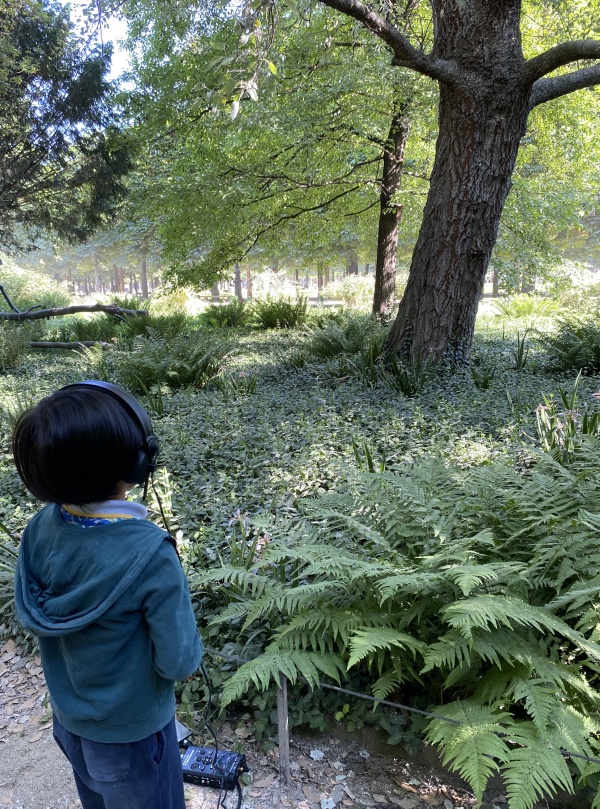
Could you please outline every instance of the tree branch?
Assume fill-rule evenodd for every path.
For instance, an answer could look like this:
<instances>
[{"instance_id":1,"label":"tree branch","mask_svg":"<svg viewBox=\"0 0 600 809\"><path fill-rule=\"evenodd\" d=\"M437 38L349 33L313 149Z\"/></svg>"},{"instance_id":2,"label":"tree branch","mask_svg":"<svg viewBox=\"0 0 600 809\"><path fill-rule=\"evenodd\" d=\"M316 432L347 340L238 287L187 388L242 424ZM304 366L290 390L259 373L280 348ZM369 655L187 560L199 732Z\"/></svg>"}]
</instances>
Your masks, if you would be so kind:
<instances>
[{"instance_id":1,"label":"tree branch","mask_svg":"<svg viewBox=\"0 0 600 809\"><path fill-rule=\"evenodd\" d=\"M40 348L63 349L78 349L84 347L90 347L99 346L105 349L111 348L111 344L103 341L85 341L63 342L39 341L34 341L29 343L29 348Z\"/></svg>"},{"instance_id":2,"label":"tree branch","mask_svg":"<svg viewBox=\"0 0 600 809\"><path fill-rule=\"evenodd\" d=\"M524 70L524 77L526 81L532 83L555 70L576 61L600 58L600 40L586 39L562 43L534 57L526 62Z\"/></svg>"},{"instance_id":3,"label":"tree branch","mask_svg":"<svg viewBox=\"0 0 600 809\"><path fill-rule=\"evenodd\" d=\"M564 95L571 93L577 90L591 87L600 84L600 63L593 66L555 77L538 79L533 85L530 100L531 108Z\"/></svg>"},{"instance_id":4,"label":"tree branch","mask_svg":"<svg viewBox=\"0 0 600 809\"><path fill-rule=\"evenodd\" d=\"M414 47L407 38L393 25L358 0L319 0L322 4L338 11L358 21L371 31L391 48L394 54L392 65L406 67L434 79L448 82L457 81L459 77L458 67L453 63L448 61L435 58Z\"/></svg>"},{"instance_id":5,"label":"tree branch","mask_svg":"<svg viewBox=\"0 0 600 809\"><path fill-rule=\"evenodd\" d=\"M42 319L67 315L82 312L101 312L118 316L143 316L147 315L147 310L133 310L123 309L115 305L98 304L91 305L75 305L67 307L59 308L42 309L34 311L29 310L25 312L0 312L0 321L5 320L21 321Z\"/></svg>"}]
</instances>

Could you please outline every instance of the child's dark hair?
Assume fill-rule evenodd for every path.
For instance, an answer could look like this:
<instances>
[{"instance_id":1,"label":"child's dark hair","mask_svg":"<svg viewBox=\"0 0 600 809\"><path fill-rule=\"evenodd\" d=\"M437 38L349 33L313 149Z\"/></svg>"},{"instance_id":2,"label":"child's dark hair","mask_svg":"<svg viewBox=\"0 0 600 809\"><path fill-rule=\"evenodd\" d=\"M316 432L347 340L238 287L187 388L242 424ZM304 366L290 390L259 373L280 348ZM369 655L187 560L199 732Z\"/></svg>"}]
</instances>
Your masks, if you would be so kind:
<instances>
[{"instance_id":1,"label":"child's dark hair","mask_svg":"<svg viewBox=\"0 0 600 809\"><path fill-rule=\"evenodd\" d=\"M135 468L144 439L140 425L117 399L91 387L67 387L40 401L36 407L21 414L17 420L13 434L13 452L17 470L26 487L35 497L44 502L67 503L81 506L109 499L115 494L119 481L132 482L132 472Z\"/></svg>"}]
</instances>

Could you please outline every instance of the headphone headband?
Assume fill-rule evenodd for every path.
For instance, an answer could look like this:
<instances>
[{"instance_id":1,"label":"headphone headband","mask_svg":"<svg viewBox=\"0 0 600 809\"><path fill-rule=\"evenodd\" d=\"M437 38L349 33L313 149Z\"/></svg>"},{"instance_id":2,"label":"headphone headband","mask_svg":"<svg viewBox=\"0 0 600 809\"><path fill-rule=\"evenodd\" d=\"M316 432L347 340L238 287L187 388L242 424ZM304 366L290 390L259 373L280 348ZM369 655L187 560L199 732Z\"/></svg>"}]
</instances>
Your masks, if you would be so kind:
<instances>
[{"instance_id":1,"label":"headphone headband","mask_svg":"<svg viewBox=\"0 0 600 809\"><path fill-rule=\"evenodd\" d=\"M115 384L99 380L85 380L64 386L61 390L76 388L90 388L102 391L119 402L140 427L143 437L143 443L135 466L130 475L131 479L125 482L147 485L149 476L154 472L160 447L158 440L153 432L152 424L147 412L132 394Z\"/></svg>"}]
</instances>

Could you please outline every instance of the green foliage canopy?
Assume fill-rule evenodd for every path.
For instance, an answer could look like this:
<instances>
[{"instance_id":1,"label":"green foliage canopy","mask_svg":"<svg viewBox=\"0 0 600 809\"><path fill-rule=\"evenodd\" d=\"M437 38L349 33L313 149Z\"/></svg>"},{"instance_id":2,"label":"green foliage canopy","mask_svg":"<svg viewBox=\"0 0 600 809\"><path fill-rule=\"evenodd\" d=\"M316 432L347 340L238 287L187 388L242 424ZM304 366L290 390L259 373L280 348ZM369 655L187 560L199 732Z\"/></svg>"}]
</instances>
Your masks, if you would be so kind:
<instances>
[{"instance_id":1,"label":"green foliage canopy","mask_svg":"<svg viewBox=\"0 0 600 809\"><path fill-rule=\"evenodd\" d=\"M113 92L105 77L110 65L110 48L86 47L76 36L69 18L69 11L52 0L8 0L0 6L0 198L0 243L6 246L28 244L28 232L44 229L72 240L81 240L114 213L115 205L125 192L121 179L131 166L130 148L116 125L117 109Z\"/></svg>"}]
</instances>

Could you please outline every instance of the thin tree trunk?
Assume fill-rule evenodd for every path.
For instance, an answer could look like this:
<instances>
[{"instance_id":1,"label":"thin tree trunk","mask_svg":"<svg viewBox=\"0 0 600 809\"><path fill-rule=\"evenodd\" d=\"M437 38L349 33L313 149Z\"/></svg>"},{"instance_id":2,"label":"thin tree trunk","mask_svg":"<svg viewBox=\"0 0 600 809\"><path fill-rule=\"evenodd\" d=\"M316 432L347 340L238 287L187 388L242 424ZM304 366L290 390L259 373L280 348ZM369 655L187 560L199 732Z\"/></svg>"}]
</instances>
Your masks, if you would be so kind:
<instances>
[{"instance_id":1,"label":"thin tree trunk","mask_svg":"<svg viewBox=\"0 0 600 809\"><path fill-rule=\"evenodd\" d=\"M234 279L234 289L236 297L241 301L243 300L242 290L241 273L240 265L236 263L234 268L235 272Z\"/></svg>"},{"instance_id":2,"label":"thin tree trunk","mask_svg":"<svg viewBox=\"0 0 600 809\"><path fill-rule=\"evenodd\" d=\"M147 266L147 261L148 251L146 248L142 248L141 252L140 261L140 269L141 291L141 296L143 300L147 300L149 296L148 289Z\"/></svg>"},{"instance_id":3,"label":"thin tree trunk","mask_svg":"<svg viewBox=\"0 0 600 809\"><path fill-rule=\"evenodd\" d=\"M410 123L402 110L394 114L384 152L383 169L380 197L380 206L373 306L373 314L379 317L386 316L393 301L395 292L398 232L398 228L402 217L403 207L394 199L401 187L404 154L410 130Z\"/></svg>"},{"instance_id":4,"label":"thin tree trunk","mask_svg":"<svg viewBox=\"0 0 600 809\"><path fill-rule=\"evenodd\" d=\"M358 261L355 255L353 255L348 258L347 265L347 275L358 275L359 273Z\"/></svg>"}]
</instances>

